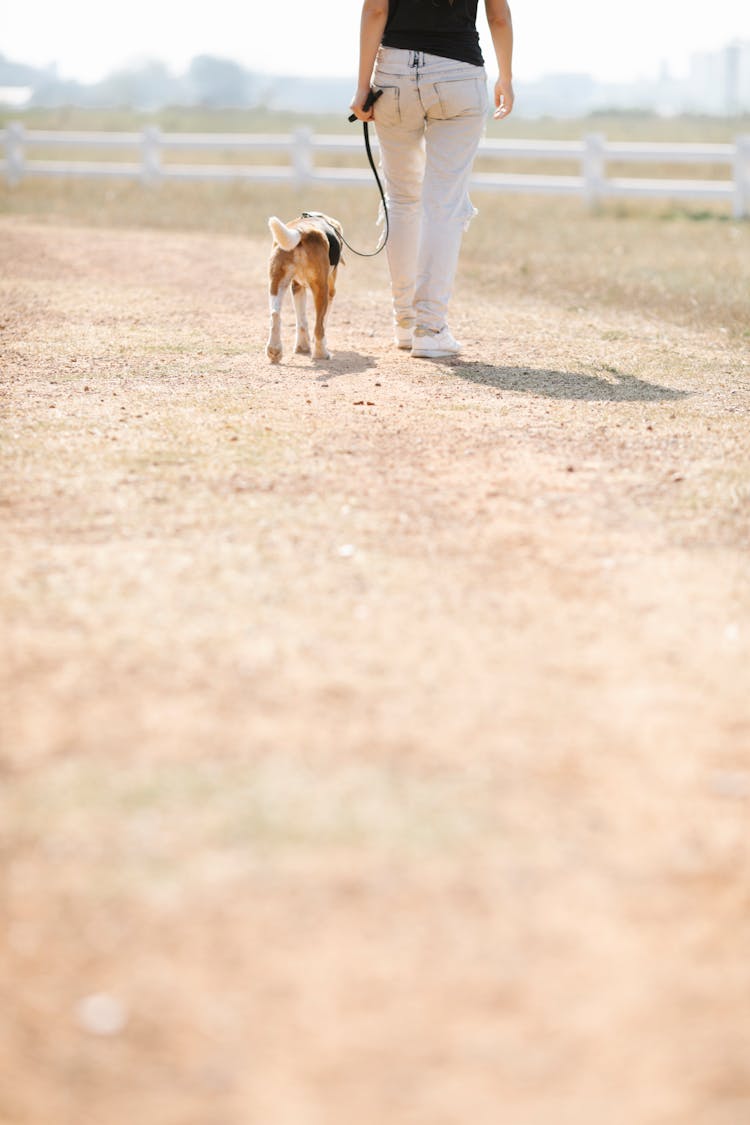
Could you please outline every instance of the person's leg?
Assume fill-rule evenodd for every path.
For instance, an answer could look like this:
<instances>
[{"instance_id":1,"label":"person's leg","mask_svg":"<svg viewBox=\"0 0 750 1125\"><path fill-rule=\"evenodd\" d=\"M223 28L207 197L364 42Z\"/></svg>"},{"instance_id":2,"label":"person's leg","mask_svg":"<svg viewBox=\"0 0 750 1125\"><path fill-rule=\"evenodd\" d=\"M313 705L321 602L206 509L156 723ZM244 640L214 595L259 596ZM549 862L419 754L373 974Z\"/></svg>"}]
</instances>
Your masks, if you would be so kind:
<instances>
[{"instance_id":1,"label":"person's leg","mask_svg":"<svg viewBox=\"0 0 750 1125\"><path fill-rule=\"evenodd\" d=\"M386 248L391 284L394 323L396 330L402 329L409 333L414 327L414 296L422 214L421 184L424 162L423 130L409 134L400 131L389 136L389 130L381 129L379 133L389 219L389 236Z\"/></svg>"},{"instance_id":2,"label":"person's leg","mask_svg":"<svg viewBox=\"0 0 750 1125\"><path fill-rule=\"evenodd\" d=\"M389 219L389 235L386 250L391 280L394 320L397 339L401 347L409 347L414 321L413 304L422 213L422 182L425 168L424 115L417 91L413 72L409 73L407 61L412 52L389 50L382 51L375 68L373 85L384 92L375 104L374 124L378 139Z\"/></svg>"},{"instance_id":3,"label":"person's leg","mask_svg":"<svg viewBox=\"0 0 750 1125\"><path fill-rule=\"evenodd\" d=\"M463 233L476 213L468 196L468 184L479 143L484 130L488 100L484 71L472 66L446 71L442 79L435 75L432 83L421 86L423 100L427 101L426 166L423 187L423 215L415 286L414 305L417 329L422 332L437 333L446 327L447 311L453 285Z\"/></svg>"}]
</instances>

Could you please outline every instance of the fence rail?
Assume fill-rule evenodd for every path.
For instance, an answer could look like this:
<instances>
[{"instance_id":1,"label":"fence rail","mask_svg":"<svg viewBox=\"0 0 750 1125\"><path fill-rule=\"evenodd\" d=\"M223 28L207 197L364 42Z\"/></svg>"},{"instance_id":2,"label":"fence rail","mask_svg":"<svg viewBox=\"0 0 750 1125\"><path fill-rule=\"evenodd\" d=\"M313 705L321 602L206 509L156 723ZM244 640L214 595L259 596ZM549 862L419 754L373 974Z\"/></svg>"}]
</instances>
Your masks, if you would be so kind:
<instances>
[{"instance_id":1,"label":"fence rail","mask_svg":"<svg viewBox=\"0 0 750 1125\"><path fill-rule=\"evenodd\" d=\"M137 133L30 130L15 122L0 133L5 153L0 169L11 186L30 176L94 176L138 179L149 186L165 181L241 180L298 185L317 183L359 185L371 182L367 167L326 167L315 163L317 154L362 154L361 137L317 134L303 127L290 134L198 134L164 133L152 125ZM744 135L727 144L611 142L602 134L590 133L575 141L485 140L479 148L480 157L575 163L581 168L578 175L548 175L493 172L475 172L471 185L473 190L580 195L591 208L606 198L659 198L720 200L730 203L735 218L750 217L750 135ZM730 173L727 179L672 179L608 177L607 164L725 165ZM270 165L229 163L171 163L169 153L186 151L243 154L263 152L286 156L286 163ZM123 150L133 155L130 161L28 158L29 151L49 148L108 150Z\"/></svg>"}]
</instances>

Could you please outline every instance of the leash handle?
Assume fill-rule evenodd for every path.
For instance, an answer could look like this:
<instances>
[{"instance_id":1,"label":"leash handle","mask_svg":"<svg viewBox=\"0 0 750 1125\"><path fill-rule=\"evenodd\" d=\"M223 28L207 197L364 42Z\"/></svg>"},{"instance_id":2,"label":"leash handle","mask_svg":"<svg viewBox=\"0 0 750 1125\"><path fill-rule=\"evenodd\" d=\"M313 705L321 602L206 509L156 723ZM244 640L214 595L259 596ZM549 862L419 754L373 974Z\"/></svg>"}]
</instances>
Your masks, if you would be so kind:
<instances>
[{"instance_id":1,"label":"leash handle","mask_svg":"<svg viewBox=\"0 0 750 1125\"><path fill-rule=\"evenodd\" d=\"M371 88L363 106L363 111L367 111L371 109L374 104L383 93L382 88L376 91ZM355 122L357 118L356 114L352 113L347 119L351 123Z\"/></svg>"}]
</instances>

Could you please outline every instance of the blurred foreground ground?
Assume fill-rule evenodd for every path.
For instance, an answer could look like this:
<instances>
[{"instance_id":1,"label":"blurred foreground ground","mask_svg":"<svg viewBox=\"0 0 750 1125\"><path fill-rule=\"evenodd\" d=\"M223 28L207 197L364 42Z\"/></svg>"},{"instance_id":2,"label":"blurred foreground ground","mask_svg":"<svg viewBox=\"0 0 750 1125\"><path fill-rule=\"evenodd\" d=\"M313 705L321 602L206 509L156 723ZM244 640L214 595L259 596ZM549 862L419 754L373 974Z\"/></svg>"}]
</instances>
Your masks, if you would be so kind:
<instances>
[{"instance_id":1,"label":"blurred foreground ground","mask_svg":"<svg viewBox=\"0 0 750 1125\"><path fill-rule=\"evenodd\" d=\"M0 1124L5 1125L497 1125L745 1125L750 1119L750 672L750 348L742 312L749 232L746 224L545 219L514 225L510 202L505 224L472 227L452 324L467 353L455 363L415 362L389 345L384 264L348 261L330 322L331 363L288 355L279 369L265 361L267 241L258 222L253 235L85 227L62 218L2 218L2 410L0 752Z\"/></svg>"}]
</instances>

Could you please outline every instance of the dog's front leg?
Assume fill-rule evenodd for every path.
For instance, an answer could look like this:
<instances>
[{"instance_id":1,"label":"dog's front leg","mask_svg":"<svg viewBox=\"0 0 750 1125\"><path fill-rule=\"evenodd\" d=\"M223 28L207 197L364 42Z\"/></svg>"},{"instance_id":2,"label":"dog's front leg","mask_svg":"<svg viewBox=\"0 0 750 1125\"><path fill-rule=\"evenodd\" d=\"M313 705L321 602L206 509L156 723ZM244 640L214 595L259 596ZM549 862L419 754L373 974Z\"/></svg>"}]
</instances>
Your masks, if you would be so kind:
<instances>
[{"instance_id":1,"label":"dog's front leg","mask_svg":"<svg viewBox=\"0 0 750 1125\"><path fill-rule=\"evenodd\" d=\"M271 315L270 330L266 351L268 357L272 363L279 363L282 357L281 322L281 310L284 294L289 282L274 273L272 268L270 276L269 295L270 311Z\"/></svg>"},{"instance_id":2,"label":"dog's front leg","mask_svg":"<svg viewBox=\"0 0 750 1125\"><path fill-rule=\"evenodd\" d=\"M306 288L295 280L292 284L292 291L295 305L296 325L296 340L295 353L308 354L311 352L306 309Z\"/></svg>"}]
</instances>

